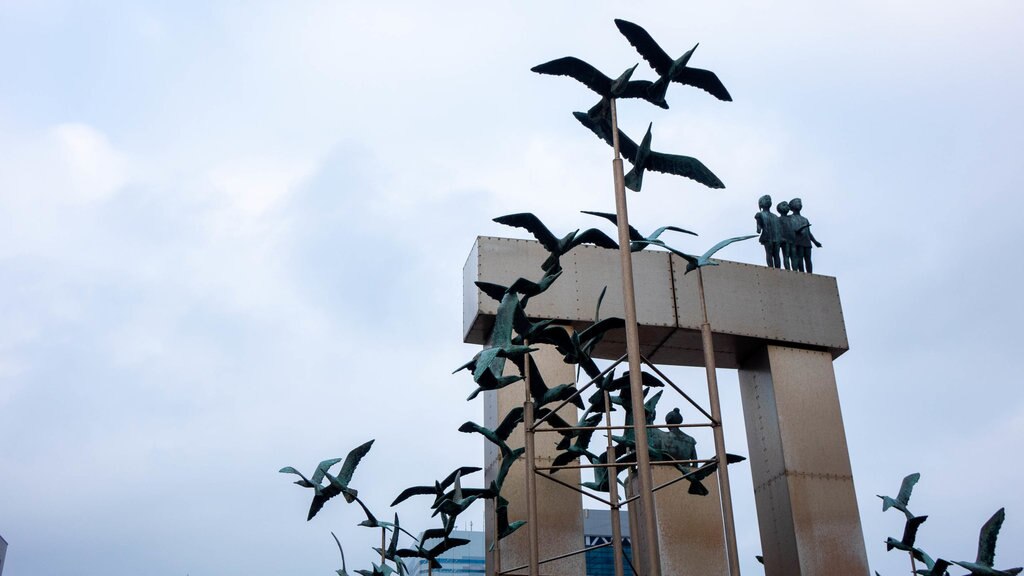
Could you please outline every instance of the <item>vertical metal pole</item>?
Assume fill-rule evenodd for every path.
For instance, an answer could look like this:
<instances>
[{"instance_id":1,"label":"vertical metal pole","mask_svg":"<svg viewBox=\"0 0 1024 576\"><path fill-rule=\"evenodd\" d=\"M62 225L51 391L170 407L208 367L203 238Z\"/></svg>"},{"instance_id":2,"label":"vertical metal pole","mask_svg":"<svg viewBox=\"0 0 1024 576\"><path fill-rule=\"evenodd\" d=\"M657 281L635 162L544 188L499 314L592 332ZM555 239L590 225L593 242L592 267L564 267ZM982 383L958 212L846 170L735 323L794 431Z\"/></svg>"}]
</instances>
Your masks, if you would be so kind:
<instances>
[{"instance_id":1,"label":"vertical metal pole","mask_svg":"<svg viewBox=\"0 0 1024 576\"><path fill-rule=\"evenodd\" d=\"M714 425L713 429L716 457L718 464L717 469L727 549L727 558L730 574L734 576L740 575L731 492L728 474L728 464L725 446L713 343L711 330L707 315L702 270L698 266L698 286L703 318L701 331L709 394L709 402Z\"/></svg>"},{"instance_id":2,"label":"vertical metal pole","mask_svg":"<svg viewBox=\"0 0 1024 576\"><path fill-rule=\"evenodd\" d=\"M385 562L386 540L386 532L384 527L381 527L381 565L383 566Z\"/></svg>"},{"instance_id":3,"label":"vertical metal pole","mask_svg":"<svg viewBox=\"0 0 1024 576\"><path fill-rule=\"evenodd\" d=\"M532 400L530 389L530 358L527 354L525 359L524 402L524 417L526 473L527 523L529 542L529 576L539 576L539 532L537 522L537 506L535 456L535 434L533 430L534 420L534 404Z\"/></svg>"},{"instance_id":4,"label":"vertical metal pole","mask_svg":"<svg viewBox=\"0 0 1024 576\"><path fill-rule=\"evenodd\" d=\"M493 561L494 571L490 576L501 576L501 564L500 539L498 527L497 499L494 500L493 521L494 532L493 551Z\"/></svg>"},{"instance_id":5,"label":"vertical metal pole","mask_svg":"<svg viewBox=\"0 0 1024 576\"><path fill-rule=\"evenodd\" d=\"M640 494L639 503L642 508L644 537L650 576L661 576L660 554L655 519L655 508L643 392L633 273L628 226L628 219L622 160L620 156L617 122L616 100L612 97L610 104L614 154L613 167L620 259L621 258L626 335L634 432L637 457L637 474Z\"/></svg>"},{"instance_id":6,"label":"vertical metal pole","mask_svg":"<svg viewBox=\"0 0 1024 576\"><path fill-rule=\"evenodd\" d=\"M618 469L613 466L607 470L609 481L609 494L613 543L614 576L623 576L623 556L621 524L617 477ZM606 457L609 464L614 464L616 459L610 428L606 431L607 441ZM604 390L605 414L605 422L608 427L612 426L610 394Z\"/></svg>"}]
</instances>

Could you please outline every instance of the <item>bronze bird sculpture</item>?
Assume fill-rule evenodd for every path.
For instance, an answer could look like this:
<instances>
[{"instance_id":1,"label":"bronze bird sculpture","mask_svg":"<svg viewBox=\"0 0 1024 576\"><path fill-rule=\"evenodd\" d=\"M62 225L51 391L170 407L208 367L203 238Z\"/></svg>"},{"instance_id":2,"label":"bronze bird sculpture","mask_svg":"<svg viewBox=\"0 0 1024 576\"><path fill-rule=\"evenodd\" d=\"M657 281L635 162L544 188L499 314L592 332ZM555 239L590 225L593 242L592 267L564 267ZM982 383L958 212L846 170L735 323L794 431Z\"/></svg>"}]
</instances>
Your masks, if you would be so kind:
<instances>
[{"instance_id":1,"label":"bronze bird sculpture","mask_svg":"<svg viewBox=\"0 0 1024 576\"><path fill-rule=\"evenodd\" d=\"M663 173L686 177L711 188L720 189L725 187L721 180L701 162L693 157L663 153L651 150L651 124L639 146L619 129L619 144L621 155L632 163L633 167L625 176L625 187L637 192L641 189L644 171L648 169ZM573 112L574 117L582 124L607 143L613 145L611 125L606 118L593 119L587 113Z\"/></svg>"},{"instance_id":2,"label":"bronze bird sculpture","mask_svg":"<svg viewBox=\"0 0 1024 576\"><path fill-rule=\"evenodd\" d=\"M745 240L756 237L756 235L746 235L748 236L735 237L726 239L716 244L702 255L698 256L694 256L680 251L663 244L658 244L687 261L687 265L684 272L684 275L701 267L718 265L716 262L711 261L711 257L720 250L732 243Z\"/></svg>"},{"instance_id":3,"label":"bronze bird sculpture","mask_svg":"<svg viewBox=\"0 0 1024 576\"><path fill-rule=\"evenodd\" d=\"M697 45L677 59L672 59L654 40L647 31L638 25L621 19L616 19L615 23L618 29L638 52L660 76L674 82L695 87L703 90L724 101L732 101L731 96L715 73L706 70L686 66L697 47Z\"/></svg>"},{"instance_id":4,"label":"bronze bird sculpture","mask_svg":"<svg viewBox=\"0 0 1024 576\"><path fill-rule=\"evenodd\" d=\"M361 459L369 452L374 440L370 440L354 449L347 455L338 476L329 475L329 469L342 459L326 460L320 463L312 477L308 479L292 467L284 467L278 472L298 475L301 479L293 483L304 487L314 489L314 496L308 514L307 521L315 516L328 500L341 493L349 504L356 500L357 491L349 487L352 476ZM327 485L320 485L324 477L330 481Z\"/></svg>"},{"instance_id":5,"label":"bronze bird sculpture","mask_svg":"<svg viewBox=\"0 0 1024 576\"><path fill-rule=\"evenodd\" d=\"M1023 569L1019 567L1000 570L994 568L994 560L997 537L1005 518L1005 510L1001 507L982 527L979 534L979 540L977 556L975 562L959 561L952 562L968 570L971 576L1013 576L1021 573Z\"/></svg>"},{"instance_id":6,"label":"bronze bird sculpture","mask_svg":"<svg viewBox=\"0 0 1024 576\"><path fill-rule=\"evenodd\" d=\"M590 244L609 249L618 249L618 244L599 229L589 229L582 232L578 230L572 232L561 238L556 237L533 213L518 213L497 217L492 220L498 223L527 230L539 241L550 254L549 258L542 264L542 269L546 271L558 265L559 258L581 244Z\"/></svg>"},{"instance_id":7,"label":"bronze bird sculpture","mask_svg":"<svg viewBox=\"0 0 1024 576\"><path fill-rule=\"evenodd\" d=\"M665 99L668 83L667 78L654 82L642 80L634 81L629 80L638 65L628 69L617 78L613 80L583 60L571 56L557 59L531 68L536 73L571 77L601 96L601 100L590 112L595 115L605 115L609 100L613 98L640 98L667 110L668 105Z\"/></svg>"},{"instance_id":8,"label":"bronze bird sculpture","mask_svg":"<svg viewBox=\"0 0 1024 576\"><path fill-rule=\"evenodd\" d=\"M674 226L663 226L658 228L648 236L644 236L635 228L629 224L628 230L630 241L630 252L636 252L641 251L649 245L654 244L661 245L665 244L658 239L664 231L673 231L698 236L694 232ZM597 216L609 220L612 224L617 226L617 214L592 211L581 211L582 213Z\"/></svg>"}]
</instances>

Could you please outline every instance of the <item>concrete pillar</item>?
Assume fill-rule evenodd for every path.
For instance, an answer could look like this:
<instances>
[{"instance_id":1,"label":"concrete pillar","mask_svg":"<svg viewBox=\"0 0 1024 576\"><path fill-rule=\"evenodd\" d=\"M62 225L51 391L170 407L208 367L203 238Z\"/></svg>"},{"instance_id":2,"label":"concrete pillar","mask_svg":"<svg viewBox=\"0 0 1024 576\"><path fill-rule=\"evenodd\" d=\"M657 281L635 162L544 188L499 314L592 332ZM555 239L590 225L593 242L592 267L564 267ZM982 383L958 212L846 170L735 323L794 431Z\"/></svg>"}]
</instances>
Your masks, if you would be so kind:
<instances>
[{"instance_id":1,"label":"concrete pillar","mask_svg":"<svg viewBox=\"0 0 1024 576\"><path fill-rule=\"evenodd\" d=\"M747 357L740 365L739 378L766 576L834 576L867 575L869 571L831 356L827 353L768 344Z\"/></svg>"},{"instance_id":2,"label":"concrete pillar","mask_svg":"<svg viewBox=\"0 0 1024 576\"><path fill-rule=\"evenodd\" d=\"M717 474L713 474L701 482L708 488L709 494L702 496L688 494L690 483L684 480L655 492L657 530L660 545L662 574L676 576L728 576L729 572L727 564L720 497ZM642 574L649 573L642 551L646 545L640 527L643 520L637 508L630 507L630 525L636 568ZM676 468L667 466L655 466L652 471L655 488L681 476ZM632 474L627 482L627 494L632 495L637 488Z\"/></svg>"},{"instance_id":3,"label":"concrete pillar","mask_svg":"<svg viewBox=\"0 0 1024 576\"><path fill-rule=\"evenodd\" d=\"M584 538L581 494L543 478L536 478L540 560L583 549ZM524 383L520 382L495 391L485 393L485 426L493 430L511 409L524 406ZM542 345L531 356L549 387L575 382L575 366L564 363L561 355L552 346ZM527 519L526 474L525 458L521 458L510 470L503 485L502 495L509 501L509 522ZM528 526L524 526L500 542L500 569L505 571L529 563ZM584 554L540 565L541 575L585 576L586 567ZM562 436L550 432L535 434L536 466L549 466L557 454L556 445ZM497 474L500 464L500 451L487 441L485 451L485 480L488 484ZM486 544L489 548L494 541L495 522L493 501L488 500L485 509ZM558 479L573 485L579 485L581 475L579 469L559 471L556 475ZM509 439L508 444L513 450L524 445L524 426L520 425ZM576 406L569 404L557 413L567 421L574 424L578 418ZM486 575L495 575L495 555L488 552ZM509 363L506 372L517 373L516 368ZM525 567L515 573L527 574Z\"/></svg>"}]
</instances>

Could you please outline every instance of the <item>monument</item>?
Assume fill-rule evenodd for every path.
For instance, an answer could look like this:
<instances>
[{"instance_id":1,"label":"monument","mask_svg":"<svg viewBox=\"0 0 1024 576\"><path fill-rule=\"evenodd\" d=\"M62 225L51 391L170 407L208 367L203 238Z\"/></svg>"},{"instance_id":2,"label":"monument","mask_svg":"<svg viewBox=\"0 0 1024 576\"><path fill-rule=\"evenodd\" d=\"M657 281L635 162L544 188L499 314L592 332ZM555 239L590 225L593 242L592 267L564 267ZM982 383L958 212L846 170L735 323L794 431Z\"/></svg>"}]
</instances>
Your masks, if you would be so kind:
<instances>
[{"instance_id":1,"label":"monument","mask_svg":"<svg viewBox=\"0 0 1024 576\"><path fill-rule=\"evenodd\" d=\"M703 321L698 282L703 281L707 313L714 343L714 363L721 368L738 370L765 568L767 576L868 574L867 561L832 362L849 347L835 278L723 261L700 269L702 275L685 273L687 263L679 254L645 251L634 254L640 353L655 364L705 366L701 334ZM484 345L495 321L498 304L473 283L479 280L509 284L533 273L549 254L537 241L483 237L477 239L464 268L464 341ZM561 257L562 279L529 301L532 320L549 319L569 326L584 327L590 322L602 287L613 283L622 270L615 252L591 246L581 246ZM561 522L565 541L579 541L583 535L564 523L582 512L567 510L565 498L550 510L545 500L538 507L537 524ZM705 550L687 550L687 543L671 539L664 522L657 522L662 568ZM591 351L595 358L618 359L626 345L619 331L612 331ZM522 389L514 385L484 394L488 419L502 397L522 399ZM603 300L603 316L620 316L624 307L621 295L609 291ZM525 499L509 495L509 517L524 517ZM656 515L686 514L687 510L674 510L660 499ZM541 558L565 551L546 547L555 540L541 539ZM721 525L721 512L713 510L708 526ZM543 370L566 365L557 356ZM721 564L714 571L700 570L701 574L726 574ZM633 528L634 552L643 537ZM724 558L721 540L710 544ZM503 553L512 553L512 544L503 542ZM526 469L521 461L512 468Z\"/></svg>"}]
</instances>

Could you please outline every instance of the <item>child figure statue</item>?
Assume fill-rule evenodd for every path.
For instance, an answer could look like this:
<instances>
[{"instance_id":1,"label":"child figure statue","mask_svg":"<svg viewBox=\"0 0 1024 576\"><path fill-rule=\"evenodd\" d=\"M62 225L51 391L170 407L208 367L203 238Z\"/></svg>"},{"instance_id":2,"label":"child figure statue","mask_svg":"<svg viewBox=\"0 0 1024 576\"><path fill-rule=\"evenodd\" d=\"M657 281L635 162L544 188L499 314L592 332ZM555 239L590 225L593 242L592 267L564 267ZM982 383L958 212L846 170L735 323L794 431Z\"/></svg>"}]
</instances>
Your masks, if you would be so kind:
<instances>
[{"instance_id":1,"label":"child figure statue","mask_svg":"<svg viewBox=\"0 0 1024 576\"><path fill-rule=\"evenodd\" d=\"M820 249L823 245L815 239L810 230L811 225L807 219L801 215L802 205L802 200L799 198L794 198L788 203L793 213L791 217L796 237L794 248L794 257L797 270L802 272L813 273L811 256L812 244Z\"/></svg>"},{"instance_id":2,"label":"child figure statue","mask_svg":"<svg viewBox=\"0 0 1024 576\"><path fill-rule=\"evenodd\" d=\"M792 270L796 268L794 260L795 241L796 237L793 219L789 213L790 207L788 201L782 201L777 206L779 217L781 233L781 241L780 246L783 265L786 270Z\"/></svg>"},{"instance_id":3,"label":"child figure statue","mask_svg":"<svg viewBox=\"0 0 1024 576\"><path fill-rule=\"evenodd\" d=\"M759 198L758 205L760 210L754 217L757 224L757 231L760 235L759 241L764 246L767 266L774 268L781 268L780 248L781 238L781 224L778 216L770 212L772 200L768 194Z\"/></svg>"}]
</instances>

